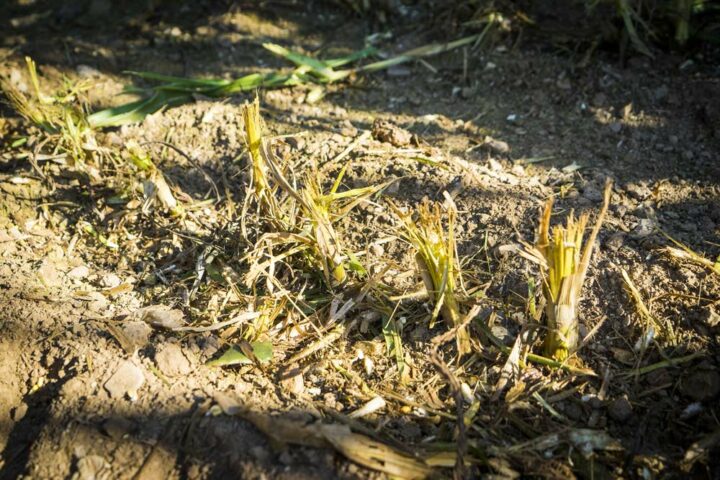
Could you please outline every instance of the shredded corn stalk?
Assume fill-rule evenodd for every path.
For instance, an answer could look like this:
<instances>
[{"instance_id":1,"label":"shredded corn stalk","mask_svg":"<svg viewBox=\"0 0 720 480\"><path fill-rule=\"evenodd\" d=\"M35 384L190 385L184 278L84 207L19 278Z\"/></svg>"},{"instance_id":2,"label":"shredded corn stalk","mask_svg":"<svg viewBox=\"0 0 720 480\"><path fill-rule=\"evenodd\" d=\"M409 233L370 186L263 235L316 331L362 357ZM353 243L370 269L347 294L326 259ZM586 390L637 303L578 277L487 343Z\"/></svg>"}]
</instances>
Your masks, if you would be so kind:
<instances>
[{"instance_id":1,"label":"shredded corn stalk","mask_svg":"<svg viewBox=\"0 0 720 480\"><path fill-rule=\"evenodd\" d=\"M417 218L413 219L412 213L403 213L395 204L389 203L404 226L404 238L416 249L416 263L429 296L434 299L435 306L431 319L431 329L440 313L451 327L457 327L462 321L459 304L455 294L455 289L459 279L459 273L454 236L455 211L452 207L447 210L447 230L443 228L441 204L426 201L417 206ZM470 352L470 340L466 328L459 328L456 337L459 354L462 355Z\"/></svg>"},{"instance_id":2,"label":"shredded corn stalk","mask_svg":"<svg viewBox=\"0 0 720 480\"><path fill-rule=\"evenodd\" d=\"M543 292L546 299L545 311L548 331L544 344L545 355L562 362L576 350L579 342L579 326L577 318L577 308L596 238L608 209L612 185L609 180L605 186L603 205L587 242L583 242L584 233L589 220L589 214L584 214L576 219L572 211L568 217L565 226L556 226L550 235L550 220L553 203L552 196L547 202L538 228L538 241L534 248L526 246L527 252L540 264L543 281Z\"/></svg>"}]
</instances>

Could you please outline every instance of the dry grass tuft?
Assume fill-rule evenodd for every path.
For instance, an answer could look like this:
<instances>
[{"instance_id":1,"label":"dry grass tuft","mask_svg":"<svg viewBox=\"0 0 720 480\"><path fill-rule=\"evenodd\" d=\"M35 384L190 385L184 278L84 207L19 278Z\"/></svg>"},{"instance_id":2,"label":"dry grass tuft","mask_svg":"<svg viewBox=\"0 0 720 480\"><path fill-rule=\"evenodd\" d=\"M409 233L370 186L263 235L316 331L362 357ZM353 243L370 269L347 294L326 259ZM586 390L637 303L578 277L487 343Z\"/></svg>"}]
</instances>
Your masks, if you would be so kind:
<instances>
[{"instance_id":1,"label":"dry grass tuft","mask_svg":"<svg viewBox=\"0 0 720 480\"><path fill-rule=\"evenodd\" d=\"M0 79L0 87L15 110L24 118L45 132L48 141L42 144L49 143L55 145L53 154L61 153L67 155L74 164L84 164L92 154L98 150L95 140L94 133L87 122L85 113L81 107L78 98L80 93L89 88L89 84L85 83L71 84L67 81L64 89L50 96L43 93L41 89L35 62L27 56L25 60L32 87L32 95L27 95L19 90L9 79Z\"/></svg>"}]
</instances>

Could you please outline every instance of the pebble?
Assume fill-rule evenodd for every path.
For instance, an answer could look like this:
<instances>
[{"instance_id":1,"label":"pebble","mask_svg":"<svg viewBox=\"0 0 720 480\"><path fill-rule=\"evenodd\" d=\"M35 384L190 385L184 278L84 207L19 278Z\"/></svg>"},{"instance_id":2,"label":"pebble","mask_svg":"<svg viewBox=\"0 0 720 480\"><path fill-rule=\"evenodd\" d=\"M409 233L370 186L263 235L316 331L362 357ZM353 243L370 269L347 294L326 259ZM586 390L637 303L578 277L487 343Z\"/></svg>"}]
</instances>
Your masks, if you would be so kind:
<instances>
[{"instance_id":1,"label":"pebble","mask_svg":"<svg viewBox=\"0 0 720 480\"><path fill-rule=\"evenodd\" d=\"M472 98L475 94L476 90L476 88L472 87L463 87L460 92L460 96L464 99L468 99Z\"/></svg>"},{"instance_id":2,"label":"pebble","mask_svg":"<svg viewBox=\"0 0 720 480\"><path fill-rule=\"evenodd\" d=\"M510 147L508 143L504 141L496 139L490 136L486 136L483 141L483 145L488 147L493 150L499 153L510 153Z\"/></svg>"},{"instance_id":3,"label":"pebble","mask_svg":"<svg viewBox=\"0 0 720 480\"><path fill-rule=\"evenodd\" d=\"M70 270L67 274L67 276L72 278L81 279L86 278L89 274L90 272L88 267L83 265L74 268Z\"/></svg>"},{"instance_id":4,"label":"pebble","mask_svg":"<svg viewBox=\"0 0 720 480\"><path fill-rule=\"evenodd\" d=\"M127 352L132 354L137 350L143 348L148 343L149 337L153 330L144 321L128 321L123 323L120 329L125 338L123 340L123 348L125 348Z\"/></svg>"},{"instance_id":5,"label":"pebble","mask_svg":"<svg viewBox=\"0 0 720 480\"><path fill-rule=\"evenodd\" d=\"M411 70L405 66L397 65L396 66L392 66L387 69L387 73L389 77L405 77L411 75Z\"/></svg>"},{"instance_id":6,"label":"pebble","mask_svg":"<svg viewBox=\"0 0 720 480\"><path fill-rule=\"evenodd\" d=\"M87 306L88 310L95 312L99 312L103 311L108 307L109 303L108 299L100 292L88 292L87 296L90 300Z\"/></svg>"},{"instance_id":7,"label":"pebble","mask_svg":"<svg viewBox=\"0 0 720 480\"><path fill-rule=\"evenodd\" d=\"M412 134L408 131L390 122L378 119L376 119L372 126L372 134L373 138L381 142L386 142L391 144L396 147L404 147L408 145L412 142Z\"/></svg>"},{"instance_id":8,"label":"pebble","mask_svg":"<svg viewBox=\"0 0 720 480\"><path fill-rule=\"evenodd\" d=\"M295 395L300 395L305 392L304 378L302 372L297 363L289 366L286 370L281 373L281 377L280 384L284 390Z\"/></svg>"},{"instance_id":9,"label":"pebble","mask_svg":"<svg viewBox=\"0 0 720 480\"><path fill-rule=\"evenodd\" d=\"M622 129L622 124L619 122L613 122L609 124L609 126L610 130L614 133L620 133Z\"/></svg>"},{"instance_id":10,"label":"pebble","mask_svg":"<svg viewBox=\"0 0 720 480\"><path fill-rule=\"evenodd\" d=\"M720 323L720 315L709 305L706 309L704 317L704 323L708 326L712 328L717 327Z\"/></svg>"},{"instance_id":11,"label":"pebble","mask_svg":"<svg viewBox=\"0 0 720 480\"><path fill-rule=\"evenodd\" d=\"M600 190L590 183L588 183L583 187L582 192L582 196L592 202L601 202L603 199L603 195Z\"/></svg>"},{"instance_id":12,"label":"pebble","mask_svg":"<svg viewBox=\"0 0 720 480\"><path fill-rule=\"evenodd\" d=\"M107 419L103 422L101 427L103 432L111 438L117 441L122 439L126 435L131 433L135 425L132 421L121 417L115 417Z\"/></svg>"},{"instance_id":13,"label":"pebble","mask_svg":"<svg viewBox=\"0 0 720 480\"><path fill-rule=\"evenodd\" d=\"M607 250L615 252L619 250L623 246L625 238L625 234L621 232L617 232L612 235L605 241L604 246Z\"/></svg>"},{"instance_id":14,"label":"pebble","mask_svg":"<svg viewBox=\"0 0 720 480\"><path fill-rule=\"evenodd\" d=\"M573 87L570 81L567 77L564 77L556 81L556 86L561 89L564 90L569 90Z\"/></svg>"},{"instance_id":15,"label":"pebble","mask_svg":"<svg viewBox=\"0 0 720 480\"><path fill-rule=\"evenodd\" d=\"M598 107L602 107L603 105L604 107L607 102L607 97L604 93L600 92L593 96L592 102L593 106Z\"/></svg>"},{"instance_id":16,"label":"pebble","mask_svg":"<svg viewBox=\"0 0 720 480\"><path fill-rule=\"evenodd\" d=\"M142 316L141 318L155 328L173 329L181 327L185 325L184 314L181 310L173 309L163 305L156 305L154 306L146 307L135 313Z\"/></svg>"},{"instance_id":17,"label":"pebble","mask_svg":"<svg viewBox=\"0 0 720 480\"><path fill-rule=\"evenodd\" d=\"M288 145L294 150L299 151L303 150L306 144L306 141L301 137L293 136L295 137L289 137L285 140Z\"/></svg>"},{"instance_id":18,"label":"pebble","mask_svg":"<svg viewBox=\"0 0 720 480\"><path fill-rule=\"evenodd\" d=\"M608 413L612 419L619 422L623 422L629 419L632 415L632 406L629 401L626 395L624 395L613 400L608 407Z\"/></svg>"},{"instance_id":19,"label":"pebble","mask_svg":"<svg viewBox=\"0 0 720 480\"><path fill-rule=\"evenodd\" d=\"M81 480L92 480L104 478L109 478L110 469L110 465L103 457L96 455L90 455L80 458L77 462L77 475L72 477Z\"/></svg>"},{"instance_id":20,"label":"pebble","mask_svg":"<svg viewBox=\"0 0 720 480\"><path fill-rule=\"evenodd\" d=\"M87 65L81 64L76 67L76 72L80 78L85 78L100 77L101 75L100 71L93 67Z\"/></svg>"},{"instance_id":21,"label":"pebble","mask_svg":"<svg viewBox=\"0 0 720 480\"><path fill-rule=\"evenodd\" d=\"M122 398L127 394L131 401L137 400L137 393L144 383L145 379L142 370L131 361L125 359L119 366L115 372L105 384L104 387L109 394L111 398Z\"/></svg>"},{"instance_id":22,"label":"pebble","mask_svg":"<svg viewBox=\"0 0 720 480\"><path fill-rule=\"evenodd\" d=\"M44 262L38 270L38 276L41 282L47 287L52 287L59 286L62 282L60 275L58 271L55 266L48 262Z\"/></svg>"},{"instance_id":23,"label":"pebble","mask_svg":"<svg viewBox=\"0 0 720 480\"><path fill-rule=\"evenodd\" d=\"M663 100L667 97L669 93L669 89L667 85L661 85L661 86L656 89L655 88L654 95L656 100L659 101Z\"/></svg>"},{"instance_id":24,"label":"pebble","mask_svg":"<svg viewBox=\"0 0 720 480\"><path fill-rule=\"evenodd\" d=\"M655 230L655 222L650 219L640 219L637 225L633 230L632 233L635 238L641 238L646 237L652 234Z\"/></svg>"},{"instance_id":25,"label":"pebble","mask_svg":"<svg viewBox=\"0 0 720 480\"><path fill-rule=\"evenodd\" d=\"M180 346L174 343L164 343L158 347L155 357L155 362L159 370L165 375L172 377L176 377L189 374L192 370L192 366L190 362L184 354Z\"/></svg>"},{"instance_id":26,"label":"pebble","mask_svg":"<svg viewBox=\"0 0 720 480\"><path fill-rule=\"evenodd\" d=\"M563 406L563 411L567 417L572 420L579 421L583 417L584 413L582 407L576 403L572 401L567 401Z\"/></svg>"},{"instance_id":27,"label":"pebble","mask_svg":"<svg viewBox=\"0 0 720 480\"><path fill-rule=\"evenodd\" d=\"M269 451L264 446L257 445L250 448L249 452L252 457L256 460L262 462L266 462L270 460L271 456Z\"/></svg>"},{"instance_id":28,"label":"pebble","mask_svg":"<svg viewBox=\"0 0 720 480\"><path fill-rule=\"evenodd\" d=\"M686 377L682 383L682 390L684 394L697 401L706 401L716 396L720 391L720 374L717 370L704 368L704 369L696 370Z\"/></svg>"},{"instance_id":29,"label":"pebble","mask_svg":"<svg viewBox=\"0 0 720 480\"><path fill-rule=\"evenodd\" d=\"M625 190L629 196L637 200L643 200L651 195L651 191L645 182L631 182L625 185Z\"/></svg>"},{"instance_id":30,"label":"pebble","mask_svg":"<svg viewBox=\"0 0 720 480\"><path fill-rule=\"evenodd\" d=\"M27 404L23 402L12 410L12 419L14 422L18 422L24 418L27 413L28 409L28 405Z\"/></svg>"},{"instance_id":31,"label":"pebble","mask_svg":"<svg viewBox=\"0 0 720 480\"><path fill-rule=\"evenodd\" d=\"M116 287L122 283L122 281L119 276L113 273L109 273L102 276L101 282L102 286L106 288L112 288Z\"/></svg>"}]
</instances>

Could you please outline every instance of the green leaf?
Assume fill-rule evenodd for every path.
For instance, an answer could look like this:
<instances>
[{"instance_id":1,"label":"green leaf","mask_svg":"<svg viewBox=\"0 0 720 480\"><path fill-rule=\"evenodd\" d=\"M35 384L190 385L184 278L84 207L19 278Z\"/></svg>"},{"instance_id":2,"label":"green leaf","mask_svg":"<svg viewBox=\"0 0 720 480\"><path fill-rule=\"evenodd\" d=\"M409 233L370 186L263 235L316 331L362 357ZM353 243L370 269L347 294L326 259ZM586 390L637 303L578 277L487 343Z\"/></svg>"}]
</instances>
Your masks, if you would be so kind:
<instances>
[{"instance_id":1,"label":"green leaf","mask_svg":"<svg viewBox=\"0 0 720 480\"><path fill-rule=\"evenodd\" d=\"M348 266L350 270L355 272L362 276L367 276L367 271L357 257L350 251L348 254L349 259Z\"/></svg>"},{"instance_id":2,"label":"green leaf","mask_svg":"<svg viewBox=\"0 0 720 480\"><path fill-rule=\"evenodd\" d=\"M115 196L111 196L106 199L106 203L109 205L123 205L127 204L130 200L126 197L128 196L120 195L113 195Z\"/></svg>"},{"instance_id":3,"label":"green leaf","mask_svg":"<svg viewBox=\"0 0 720 480\"><path fill-rule=\"evenodd\" d=\"M389 317L383 324L382 331L386 343L388 355L394 355L400 376L402 378L405 367L404 355L403 353L402 340L400 334L400 330L393 317Z\"/></svg>"},{"instance_id":4,"label":"green leaf","mask_svg":"<svg viewBox=\"0 0 720 480\"><path fill-rule=\"evenodd\" d=\"M300 67L306 67L313 73L317 75L322 79L328 81L333 81L348 76L342 72L336 72L323 61L294 52L276 44L268 43L264 43L263 47L275 54L284 58L294 63Z\"/></svg>"},{"instance_id":5,"label":"green leaf","mask_svg":"<svg viewBox=\"0 0 720 480\"><path fill-rule=\"evenodd\" d=\"M129 103L99 111L87 117L87 119L91 127L96 128L114 126L119 126L124 124L142 121L146 116L155 112L161 108L168 106L176 106L192 100L191 94L183 92L172 92L158 91L149 98Z\"/></svg>"},{"instance_id":6,"label":"green leaf","mask_svg":"<svg viewBox=\"0 0 720 480\"><path fill-rule=\"evenodd\" d=\"M17 148L27 143L28 139L27 137L20 137L20 138L12 142L11 147L12 148Z\"/></svg>"},{"instance_id":7,"label":"green leaf","mask_svg":"<svg viewBox=\"0 0 720 480\"><path fill-rule=\"evenodd\" d=\"M214 360L208 361L205 365L213 367L219 367L235 365L244 365L254 363L246 355L241 352L239 348L233 346L220 357ZM253 342L251 344L254 354L261 363L266 363L270 361L272 357L272 342Z\"/></svg>"},{"instance_id":8,"label":"green leaf","mask_svg":"<svg viewBox=\"0 0 720 480\"><path fill-rule=\"evenodd\" d=\"M210 263L206 265L206 272L211 279L221 284L225 284L226 282L223 276L221 268L214 263Z\"/></svg>"}]
</instances>

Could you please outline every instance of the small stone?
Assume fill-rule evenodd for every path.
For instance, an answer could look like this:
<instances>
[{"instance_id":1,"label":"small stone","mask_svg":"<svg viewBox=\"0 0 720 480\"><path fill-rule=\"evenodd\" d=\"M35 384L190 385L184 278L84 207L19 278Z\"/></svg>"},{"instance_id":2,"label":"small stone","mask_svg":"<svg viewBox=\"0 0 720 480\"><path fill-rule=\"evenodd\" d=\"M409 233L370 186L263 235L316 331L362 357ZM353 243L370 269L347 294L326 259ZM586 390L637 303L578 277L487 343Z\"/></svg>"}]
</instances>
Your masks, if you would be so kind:
<instances>
[{"instance_id":1,"label":"small stone","mask_svg":"<svg viewBox=\"0 0 720 480\"><path fill-rule=\"evenodd\" d=\"M131 361L127 360L120 364L115 372L105 384L104 387L109 394L111 398L122 398L127 394L131 401L137 400L137 392L142 386L145 380L142 370Z\"/></svg>"},{"instance_id":2,"label":"small stone","mask_svg":"<svg viewBox=\"0 0 720 480\"><path fill-rule=\"evenodd\" d=\"M152 330L148 324L142 321L128 321L123 323L120 329L121 334L124 338L119 340L126 351L131 354L137 350L143 348L148 342Z\"/></svg>"},{"instance_id":3,"label":"small stone","mask_svg":"<svg viewBox=\"0 0 720 480\"><path fill-rule=\"evenodd\" d=\"M28 409L28 405L27 404L23 402L12 410L12 419L14 422L18 422L24 418L27 413Z\"/></svg>"},{"instance_id":4,"label":"small stone","mask_svg":"<svg viewBox=\"0 0 720 480\"><path fill-rule=\"evenodd\" d=\"M603 404L603 401L595 394L587 394L582 397L582 400L587 403L590 407L594 409L598 409L602 408Z\"/></svg>"},{"instance_id":5,"label":"small stone","mask_svg":"<svg viewBox=\"0 0 720 480\"><path fill-rule=\"evenodd\" d=\"M154 328L160 328L172 330L180 327L185 326L184 313L180 310L176 309L172 309L164 305L155 305L138 310L135 314Z\"/></svg>"},{"instance_id":6,"label":"small stone","mask_svg":"<svg viewBox=\"0 0 720 480\"><path fill-rule=\"evenodd\" d=\"M356 127L348 120L346 119L343 123L342 121L341 127L340 134L346 137L354 137L357 135L358 131Z\"/></svg>"},{"instance_id":7,"label":"small stone","mask_svg":"<svg viewBox=\"0 0 720 480\"><path fill-rule=\"evenodd\" d=\"M305 140L301 137L293 136L294 137L289 137L285 140L288 145L294 150L299 151L303 150L306 144Z\"/></svg>"},{"instance_id":8,"label":"small stone","mask_svg":"<svg viewBox=\"0 0 720 480\"><path fill-rule=\"evenodd\" d=\"M370 245L370 250L374 256L378 257L382 257L384 253L384 247L381 245L374 243Z\"/></svg>"},{"instance_id":9,"label":"small stone","mask_svg":"<svg viewBox=\"0 0 720 480\"><path fill-rule=\"evenodd\" d=\"M488 164L491 170L497 172L502 172L504 169L501 163L496 160L492 158L488 158Z\"/></svg>"},{"instance_id":10,"label":"small stone","mask_svg":"<svg viewBox=\"0 0 720 480\"><path fill-rule=\"evenodd\" d=\"M604 246L607 250L615 252L619 250L623 246L625 238L625 234L622 232L618 232L610 236L605 242Z\"/></svg>"},{"instance_id":11,"label":"small stone","mask_svg":"<svg viewBox=\"0 0 720 480\"><path fill-rule=\"evenodd\" d=\"M709 305L706 309L704 317L704 323L711 328L717 327L720 323L720 314L717 313L715 309L710 306Z\"/></svg>"},{"instance_id":12,"label":"small stone","mask_svg":"<svg viewBox=\"0 0 720 480\"><path fill-rule=\"evenodd\" d=\"M101 76L101 73L95 68L87 65L81 64L76 67L76 71L79 77L84 79L88 78L97 77Z\"/></svg>"},{"instance_id":13,"label":"small stone","mask_svg":"<svg viewBox=\"0 0 720 480\"><path fill-rule=\"evenodd\" d=\"M257 445L250 448L249 452L252 457L256 460L260 462L265 462L269 461L271 456L269 451L264 446Z\"/></svg>"},{"instance_id":14,"label":"small stone","mask_svg":"<svg viewBox=\"0 0 720 480\"><path fill-rule=\"evenodd\" d=\"M706 401L716 396L720 391L720 375L716 370L707 368L696 370L686 377L682 383L682 390L684 394L697 401Z\"/></svg>"},{"instance_id":15,"label":"small stone","mask_svg":"<svg viewBox=\"0 0 720 480\"><path fill-rule=\"evenodd\" d=\"M288 392L298 396L303 393L305 389L303 373L298 364L291 365L280 374L280 383L282 388Z\"/></svg>"},{"instance_id":16,"label":"small stone","mask_svg":"<svg viewBox=\"0 0 720 480\"><path fill-rule=\"evenodd\" d=\"M393 77L405 77L411 75L411 70L405 66L399 65L388 67L387 72L388 76Z\"/></svg>"},{"instance_id":17,"label":"small stone","mask_svg":"<svg viewBox=\"0 0 720 480\"><path fill-rule=\"evenodd\" d=\"M669 93L669 89L667 85L661 85L661 86L654 90L654 96L657 101L661 101L665 99L668 95Z\"/></svg>"},{"instance_id":18,"label":"small stone","mask_svg":"<svg viewBox=\"0 0 720 480\"><path fill-rule=\"evenodd\" d=\"M461 98L465 99L469 99L473 97L476 91L476 89L472 87L463 87L461 90L460 94Z\"/></svg>"},{"instance_id":19,"label":"small stone","mask_svg":"<svg viewBox=\"0 0 720 480\"><path fill-rule=\"evenodd\" d=\"M386 142L391 144L396 147L404 147L408 145L412 142L413 136L410 132L389 122L384 120L376 119L372 126L372 134L373 138L381 142Z\"/></svg>"},{"instance_id":20,"label":"small stone","mask_svg":"<svg viewBox=\"0 0 720 480\"><path fill-rule=\"evenodd\" d=\"M643 200L649 196L650 196L652 192L645 182L640 182L636 183L632 182L625 185L625 190L629 196L637 200Z\"/></svg>"},{"instance_id":21,"label":"small stone","mask_svg":"<svg viewBox=\"0 0 720 480\"><path fill-rule=\"evenodd\" d=\"M60 275L58 271L53 264L45 261L38 270L38 277L42 284L48 287L54 287L59 286L62 282Z\"/></svg>"},{"instance_id":22,"label":"small stone","mask_svg":"<svg viewBox=\"0 0 720 480\"><path fill-rule=\"evenodd\" d=\"M693 402L686 407L680 415L680 420L687 420L692 418L696 416L702 412L704 408L701 402Z\"/></svg>"},{"instance_id":23,"label":"small stone","mask_svg":"<svg viewBox=\"0 0 720 480\"><path fill-rule=\"evenodd\" d=\"M111 438L116 441L120 440L133 431L135 424L131 421L122 417L115 417L105 420L102 424L102 431Z\"/></svg>"},{"instance_id":24,"label":"small stone","mask_svg":"<svg viewBox=\"0 0 720 480\"><path fill-rule=\"evenodd\" d=\"M155 361L160 371L164 374L170 377L176 377L186 375L192 371L192 367L189 361L178 344L172 343L166 343L159 346L155 356Z\"/></svg>"},{"instance_id":25,"label":"small stone","mask_svg":"<svg viewBox=\"0 0 720 480\"><path fill-rule=\"evenodd\" d=\"M600 92L593 96L592 102L593 106L598 107L604 107L607 101L607 97L604 93Z\"/></svg>"},{"instance_id":26,"label":"small stone","mask_svg":"<svg viewBox=\"0 0 720 480\"><path fill-rule=\"evenodd\" d=\"M88 292L87 296L89 300L87 307L89 311L96 312L100 312L104 310L109 306L109 302L107 298L103 294L99 292Z\"/></svg>"},{"instance_id":27,"label":"small stone","mask_svg":"<svg viewBox=\"0 0 720 480\"><path fill-rule=\"evenodd\" d=\"M337 410L336 405L337 401L336 394L331 392L328 392L323 395L323 398L327 407L334 410Z\"/></svg>"},{"instance_id":28,"label":"small stone","mask_svg":"<svg viewBox=\"0 0 720 480\"><path fill-rule=\"evenodd\" d=\"M496 324L491 327L491 331L494 336L500 340L503 344L507 345L513 341L513 340L509 333L507 329L501 325Z\"/></svg>"},{"instance_id":29,"label":"small stone","mask_svg":"<svg viewBox=\"0 0 720 480\"><path fill-rule=\"evenodd\" d=\"M609 124L609 126L610 130L614 133L620 133L622 129L622 124L619 122L613 122Z\"/></svg>"},{"instance_id":30,"label":"small stone","mask_svg":"<svg viewBox=\"0 0 720 480\"><path fill-rule=\"evenodd\" d=\"M603 200L603 195L601 191L591 183L587 183L582 189L582 196L592 202L599 202Z\"/></svg>"},{"instance_id":31,"label":"small stone","mask_svg":"<svg viewBox=\"0 0 720 480\"><path fill-rule=\"evenodd\" d=\"M110 470L110 465L103 457L96 455L90 455L80 458L77 462L77 476L72 477L81 480L94 480L104 478L109 478Z\"/></svg>"},{"instance_id":32,"label":"small stone","mask_svg":"<svg viewBox=\"0 0 720 480\"><path fill-rule=\"evenodd\" d=\"M563 410L566 416L572 420L576 421L580 421L584 414L582 407L573 401L569 401L564 404Z\"/></svg>"},{"instance_id":33,"label":"small stone","mask_svg":"<svg viewBox=\"0 0 720 480\"><path fill-rule=\"evenodd\" d=\"M108 273L102 277L101 282L102 286L106 288L113 288L119 286L122 282L119 276L113 273Z\"/></svg>"},{"instance_id":34,"label":"small stone","mask_svg":"<svg viewBox=\"0 0 720 480\"><path fill-rule=\"evenodd\" d=\"M504 141L496 139L490 136L486 136L483 141L483 145L488 147L493 150L499 153L510 153L510 147L508 143Z\"/></svg>"},{"instance_id":35,"label":"small stone","mask_svg":"<svg viewBox=\"0 0 720 480\"><path fill-rule=\"evenodd\" d=\"M640 219L636 227L632 232L632 236L636 238L643 238L648 236L652 234L655 230L655 222L650 219Z\"/></svg>"},{"instance_id":36,"label":"small stone","mask_svg":"<svg viewBox=\"0 0 720 480\"><path fill-rule=\"evenodd\" d=\"M608 413L612 419L619 422L623 422L629 419L633 415L632 406L629 401L626 395L624 395L613 400L608 407Z\"/></svg>"},{"instance_id":37,"label":"small stone","mask_svg":"<svg viewBox=\"0 0 720 480\"><path fill-rule=\"evenodd\" d=\"M291 453L286 449L281 452L281 453L278 457L278 461L282 464L288 466L292 465L294 463L294 459Z\"/></svg>"},{"instance_id":38,"label":"small stone","mask_svg":"<svg viewBox=\"0 0 720 480\"><path fill-rule=\"evenodd\" d=\"M89 274L90 272L88 267L83 265L74 268L70 270L67 274L67 276L72 278L81 279L86 278Z\"/></svg>"}]
</instances>

